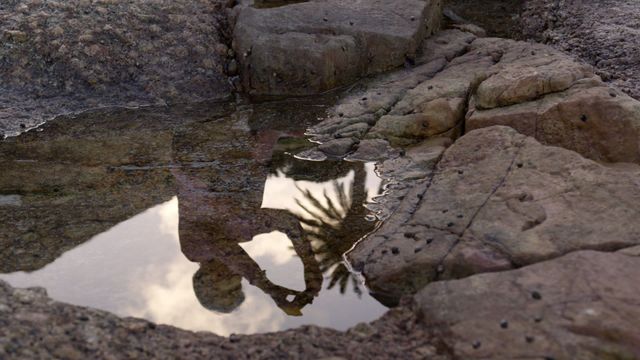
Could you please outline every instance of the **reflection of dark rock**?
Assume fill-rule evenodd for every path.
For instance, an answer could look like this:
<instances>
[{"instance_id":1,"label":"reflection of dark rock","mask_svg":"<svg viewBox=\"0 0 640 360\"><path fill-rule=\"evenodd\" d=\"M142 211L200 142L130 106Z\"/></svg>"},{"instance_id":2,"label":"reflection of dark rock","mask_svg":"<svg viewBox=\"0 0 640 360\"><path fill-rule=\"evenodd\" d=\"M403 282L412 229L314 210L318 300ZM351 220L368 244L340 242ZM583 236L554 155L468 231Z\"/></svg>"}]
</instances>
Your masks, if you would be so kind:
<instances>
[{"instance_id":1,"label":"reflection of dark rock","mask_svg":"<svg viewBox=\"0 0 640 360\"><path fill-rule=\"evenodd\" d=\"M161 116L150 116L143 112L122 111L82 116L84 121L73 119L60 120L45 126L42 132L34 131L0 142L0 194L16 194L20 196L21 205L0 204L0 272L34 271L51 262L64 252L146 209L169 199L172 195L173 180L169 171L155 166L169 163L170 156L171 133L167 123L162 121Z\"/></svg>"}]
</instances>

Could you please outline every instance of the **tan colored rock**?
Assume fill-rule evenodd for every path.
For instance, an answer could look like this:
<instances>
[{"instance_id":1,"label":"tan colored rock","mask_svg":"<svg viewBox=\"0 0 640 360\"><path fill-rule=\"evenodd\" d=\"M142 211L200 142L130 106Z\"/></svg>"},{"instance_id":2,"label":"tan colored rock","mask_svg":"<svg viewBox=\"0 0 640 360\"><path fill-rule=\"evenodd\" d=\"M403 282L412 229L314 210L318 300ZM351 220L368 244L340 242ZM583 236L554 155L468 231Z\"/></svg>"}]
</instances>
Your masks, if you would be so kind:
<instances>
[{"instance_id":1,"label":"tan colored rock","mask_svg":"<svg viewBox=\"0 0 640 360\"><path fill-rule=\"evenodd\" d=\"M402 294L414 292L433 280L465 277L477 273L515 268L553 258L581 249L615 250L640 244L640 228L635 220L640 216L640 166L616 168L603 166L565 149L545 146L506 127L490 127L468 133L447 149L432 174L413 186L388 221L348 255L355 267L362 271L372 289L379 294L397 300Z\"/></svg>"},{"instance_id":2,"label":"tan colored rock","mask_svg":"<svg viewBox=\"0 0 640 360\"><path fill-rule=\"evenodd\" d=\"M635 285L640 273L640 258L592 251L581 251L552 260L513 271L473 276L462 280L433 283L417 294L415 298L420 307L424 321L453 358L468 359L522 359L526 358L563 359L634 359L640 357L640 330L636 320L640 318L640 309L637 305L640 297L640 287Z\"/></svg>"},{"instance_id":3,"label":"tan colored rock","mask_svg":"<svg viewBox=\"0 0 640 360\"><path fill-rule=\"evenodd\" d=\"M550 94L538 100L515 105L487 110L472 109L467 116L466 129L470 130L495 125L507 125L526 135L533 136L543 143L562 147L576 151L590 159L612 162L640 162L640 103L619 91L610 88L597 79L591 78L579 81L566 91Z\"/></svg>"},{"instance_id":4,"label":"tan colored rock","mask_svg":"<svg viewBox=\"0 0 640 360\"><path fill-rule=\"evenodd\" d=\"M595 76L590 66L578 63L567 55L546 46L521 42L502 41L507 47L501 59L490 71L487 79L480 84L476 92L476 106L481 109L488 109L520 103L533 100L550 93L566 90L578 80ZM473 45L477 47L485 46L484 42L491 43L495 39L480 39Z\"/></svg>"}]
</instances>

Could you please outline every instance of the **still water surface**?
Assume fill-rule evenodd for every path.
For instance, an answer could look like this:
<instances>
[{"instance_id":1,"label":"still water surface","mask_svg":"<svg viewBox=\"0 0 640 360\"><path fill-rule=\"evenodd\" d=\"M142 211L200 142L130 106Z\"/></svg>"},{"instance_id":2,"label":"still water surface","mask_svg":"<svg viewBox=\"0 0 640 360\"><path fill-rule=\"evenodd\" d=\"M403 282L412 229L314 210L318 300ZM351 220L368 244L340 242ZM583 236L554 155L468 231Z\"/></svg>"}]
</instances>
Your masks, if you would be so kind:
<instances>
[{"instance_id":1,"label":"still water surface","mask_svg":"<svg viewBox=\"0 0 640 360\"><path fill-rule=\"evenodd\" d=\"M311 163L293 158L292 152L306 144L288 122L281 126L282 118L310 115L323 108L302 103L293 115L282 109L254 109L203 115L192 121L159 120L149 123L136 123L130 113L110 119L77 119L1 143L3 173L0 177L0 245L0 278L18 287L44 286L53 298L65 302L107 310L122 316L134 316L193 330L208 330L219 334L268 332L312 324L342 329L377 318L387 309L375 300L343 262L342 254L376 225L366 220L363 204L379 193L381 185L372 164L352 163ZM299 129L309 124L297 122Z\"/></svg>"}]
</instances>

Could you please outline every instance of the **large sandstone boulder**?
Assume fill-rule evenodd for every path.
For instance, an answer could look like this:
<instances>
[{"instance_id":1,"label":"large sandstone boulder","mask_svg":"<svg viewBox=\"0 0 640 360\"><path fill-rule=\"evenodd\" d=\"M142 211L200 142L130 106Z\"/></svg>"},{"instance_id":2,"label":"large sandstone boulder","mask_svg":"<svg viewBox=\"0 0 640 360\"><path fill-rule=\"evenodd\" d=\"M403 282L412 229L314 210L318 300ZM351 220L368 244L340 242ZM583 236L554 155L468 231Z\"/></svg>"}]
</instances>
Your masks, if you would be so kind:
<instances>
[{"instance_id":1,"label":"large sandstone boulder","mask_svg":"<svg viewBox=\"0 0 640 360\"><path fill-rule=\"evenodd\" d=\"M640 244L640 228L635 220L640 214L640 167L633 165L618 167L603 166L565 149L546 146L507 127L491 127L470 132L447 149L432 173L412 188L387 222L367 239L359 243L348 256L355 267L363 272L371 288L382 296L397 300L404 293L416 291L431 281L463 277L478 273L515 268L553 258L581 249L615 250Z\"/></svg>"},{"instance_id":2,"label":"large sandstone boulder","mask_svg":"<svg viewBox=\"0 0 640 360\"><path fill-rule=\"evenodd\" d=\"M640 288L635 284L640 274L640 258L623 255L589 251L581 251L553 260L530 266L515 271L478 275L462 280L433 283L418 293L415 298L421 310L424 321L453 358L468 359L635 359L640 357L640 329L637 322L640 317Z\"/></svg>"},{"instance_id":3,"label":"large sandstone boulder","mask_svg":"<svg viewBox=\"0 0 640 360\"><path fill-rule=\"evenodd\" d=\"M413 59L424 37L438 29L441 11L441 0L404 0L391 2L383 0L362 0L354 1L328 0L324 1L312 1L267 9L248 7L241 10L234 29L234 48L239 58L243 86L246 92L256 95L296 95L317 93L353 82L361 76L377 73L403 65L407 59Z\"/></svg>"}]
</instances>

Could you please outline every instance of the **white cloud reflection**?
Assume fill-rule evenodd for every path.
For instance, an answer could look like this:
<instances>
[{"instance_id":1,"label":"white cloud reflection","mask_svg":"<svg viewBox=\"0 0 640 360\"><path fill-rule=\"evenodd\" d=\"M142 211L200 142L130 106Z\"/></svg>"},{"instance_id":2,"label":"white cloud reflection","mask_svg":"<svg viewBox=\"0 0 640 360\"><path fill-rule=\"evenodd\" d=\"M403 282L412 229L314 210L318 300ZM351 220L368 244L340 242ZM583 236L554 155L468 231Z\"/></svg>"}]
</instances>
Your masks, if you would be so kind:
<instances>
[{"instance_id":1,"label":"white cloud reflection","mask_svg":"<svg viewBox=\"0 0 640 360\"><path fill-rule=\"evenodd\" d=\"M221 335L275 331L294 327L304 324L313 324L345 329L359 322L373 320L386 311L384 307L365 294L360 298L351 291L341 295L338 289L323 289L313 303L304 308L302 317L289 317L278 308L270 297L243 280L245 300L232 314L221 314L207 310L198 301L193 291L192 279L200 264L189 262L180 251L178 228L178 199L174 198L117 225L87 242L67 252L46 267L32 273L17 272L0 277L17 287L44 286L54 299L75 304L99 308L124 316L142 317L158 323L168 324L187 329L211 331ZM289 239L280 232L257 235L252 241L240 245L266 272L271 282L296 290L304 290L304 273L302 263L293 250ZM334 197L332 183L295 182L281 174L269 178L266 183L263 206L301 212L294 200L306 201L299 195L295 185L321 195L325 190ZM353 181L354 173L337 180L348 187Z\"/></svg>"}]
</instances>

